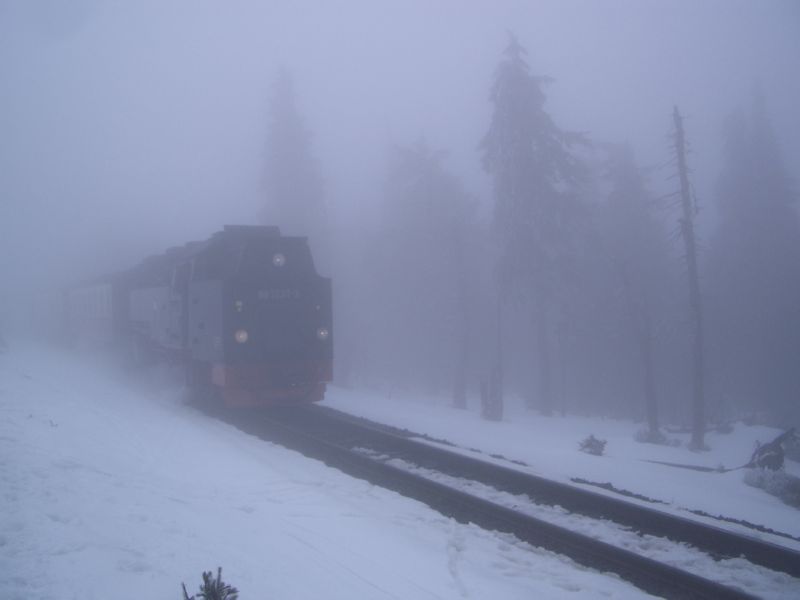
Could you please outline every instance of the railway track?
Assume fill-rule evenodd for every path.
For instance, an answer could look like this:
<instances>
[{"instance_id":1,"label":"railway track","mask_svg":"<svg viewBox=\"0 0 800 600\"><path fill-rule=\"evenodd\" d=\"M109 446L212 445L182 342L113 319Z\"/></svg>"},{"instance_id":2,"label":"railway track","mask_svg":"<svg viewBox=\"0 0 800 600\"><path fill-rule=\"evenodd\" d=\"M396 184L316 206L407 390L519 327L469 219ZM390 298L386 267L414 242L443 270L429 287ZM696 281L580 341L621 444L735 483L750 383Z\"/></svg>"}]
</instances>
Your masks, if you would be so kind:
<instances>
[{"instance_id":1,"label":"railway track","mask_svg":"<svg viewBox=\"0 0 800 600\"><path fill-rule=\"evenodd\" d=\"M370 436L369 445L379 450L382 442L388 450L403 454L416 464L452 475L464 477L515 494L524 494L539 503L562 507L570 512L594 518L610 520L639 532L689 544L718 558L743 557L755 564L800 578L800 553L789 548L694 520L671 514L625 500L485 461L454 451L417 441L420 436L320 406L312 410L318 428L324 428L326 420L334 420L349 428L352 435ZM303 415L304 422L311 423L310 419Z\"/></svg>"},{"instance_id":2,"label":"railway track","mask_svg":"<svg viewBox=\"0 0 800 600\"><path fill-rule=\"evenodd\" d=\"M245 431L299 451L347 473L421 501L442 513L462 522L472 522L484 528L509 533L526 542L567 556L587 567L615 573L645 591L668 598L749 598L758 597L557 525L546 520L466 491L457 481L475 483L546 506L559 506L572 513L616 523L635 532L687 543L717 559L740 556L755 564L796 577L800 574L800 554L780 546L597 493L477 459L413 439L411 434L319 406L312 406L252 414L227 414L223 418Z\"/></svg>"}]
</instances>

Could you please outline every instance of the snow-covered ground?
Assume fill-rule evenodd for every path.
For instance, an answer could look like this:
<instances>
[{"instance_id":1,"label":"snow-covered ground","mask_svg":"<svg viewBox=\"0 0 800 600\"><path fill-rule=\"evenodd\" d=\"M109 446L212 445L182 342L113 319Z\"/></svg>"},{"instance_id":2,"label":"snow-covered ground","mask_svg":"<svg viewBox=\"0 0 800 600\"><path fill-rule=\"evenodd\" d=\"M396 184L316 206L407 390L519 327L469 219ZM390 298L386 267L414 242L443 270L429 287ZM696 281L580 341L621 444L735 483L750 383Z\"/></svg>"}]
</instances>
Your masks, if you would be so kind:
<instances>
[{"instance_id":1,"label":"snow-covered ground","mask_svg":"<svg viewBox=\"0 0 800 600\"><path fill-rule=\"evenodd\" d=\"M180 582L196 591L202 571L222 566L224 579L240 588L242 598L488 598L641 597L645 594L612 576L589 571L564 558L492 532L453 522L419 503L345 475L298 454L254 438L186 407L176 386L128 380L112 370L95 368L88 360L19 341L0 357L0 599L180 598ZM710 453L694 454L682 447L662 447L635 443L633 423L571 417L541 417L512 405L501 424L481 420L476 409L460 411L449 408L445 399L393 396L333 388L325 402L336 408L529 463L531 471L563 480L576 477L603 482L668 502L667 510L697 509L743 519L800 537L799 513L763 491L743 485L741 472L702 473L646 463L641 459L731 467L745 462L756 440L767 441L777 433L766 428L737 426L732 435L709 435ZM578 442L591 433L608 441L604 457L590 456L577 451ZM792 582L781 575L762 587L768 597L791 597ZM788 540L762 535L790 546Z\"/></svg>"},{"instance_id":2,"label":"snow-covered ground","mask_svg":"<svg viewBox=\"0 0 800 600\"><path fill-rule=\"evenodd\" d=\"M330 469L320 463L251 437L182 405L179 390L129 385L121 376L91 367L88 360L13 341L9 350L0 356L0 596L3 600L180 598L180 582L196 591L201 571L223 566L223 579L239 587L241 599L352 598L638 598L646 595L616 577L589 571L562 557L519 543L510 537L455 523L417 502Z\"/></svg>"}]
</instances>

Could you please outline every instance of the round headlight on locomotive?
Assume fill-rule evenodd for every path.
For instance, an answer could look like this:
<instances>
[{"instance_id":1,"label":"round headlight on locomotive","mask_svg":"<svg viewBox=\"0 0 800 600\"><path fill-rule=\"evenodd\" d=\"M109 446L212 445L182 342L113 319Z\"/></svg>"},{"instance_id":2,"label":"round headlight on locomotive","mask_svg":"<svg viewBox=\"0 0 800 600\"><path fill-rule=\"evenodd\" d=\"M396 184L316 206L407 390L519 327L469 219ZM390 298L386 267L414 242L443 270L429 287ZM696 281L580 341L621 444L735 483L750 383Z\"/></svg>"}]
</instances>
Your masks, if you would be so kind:
<instances>
[{"instance_id":1,"label":"round headlight on locomotive","mask_svg":"<svg viewBox=\"0 0 800 600\"><path fill-rule=\"evenodd\" d=\"M236 342L242 344L248 341L249 336L247 331L243 329L239 329L234 333L234 338Z\"/></svg>"},{"instance_id":2,"label":"round headlight on locomotive","mask_svg":"<svg viewBox=\"0 0 800 600\"><path fill-rule=\"evenodd\" d=\"M319 327L317 330L316 334L318 339L322 341L324 341L328 339L330 335L330 331L325 327Z\"/></svg>"},{"instance_id":3,"label":"round headlight on locomotive","mask_svg":"<svg viewBox=\"0 0 800 600\"><path fill-rule=\"evenodd\" d=\"M272 260L273 265L277 267L282 267L285 265L286 261L286 256L281 253L277 253L273 255Z\"/></svg>"}]
</instances>

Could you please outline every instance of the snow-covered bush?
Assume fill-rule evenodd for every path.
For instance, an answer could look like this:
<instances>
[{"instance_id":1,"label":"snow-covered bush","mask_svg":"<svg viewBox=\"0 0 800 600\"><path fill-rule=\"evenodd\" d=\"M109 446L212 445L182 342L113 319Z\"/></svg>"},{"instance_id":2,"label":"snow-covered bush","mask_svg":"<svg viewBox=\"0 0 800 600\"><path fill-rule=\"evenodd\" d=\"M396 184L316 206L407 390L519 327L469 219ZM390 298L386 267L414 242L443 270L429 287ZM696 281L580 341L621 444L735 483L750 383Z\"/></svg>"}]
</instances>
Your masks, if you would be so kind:
<instances>
[{"instance_id":1,"label":"snow-covered bush","mask_svg":"<svg viewBox=\"0 0 800 600\"><path fill-rule=\"evenodd\" d=\"M590 454L599 456L603 454L606 443L606 440L601 440L597 438L596 439L593 434L581 441L579 448L582 451Z\"/></svg>"},{"instance_id":2,"label":"snow-covered bush","mask_svg":"<svg viewBox=\"0 0 800 600\"><path fill-rule=\"evenodd\" d=\"M753 487L764 489L766 492L779 498L788 505L800 508L800 479L787 473L783 470L773 470L761 468L751 468L745 470L744 477L744 482Z\"/></svg>"},{"instance_id":3,"label":"snow-covered bush","mask_svg":"<svg viewBox=\"0 0 800 600\"><path fill-rule=\"evenodd\" d=\"M800 438L796 435L784 443L785 457L795 461L800 462Z\"/></svg>"}]
</instances>

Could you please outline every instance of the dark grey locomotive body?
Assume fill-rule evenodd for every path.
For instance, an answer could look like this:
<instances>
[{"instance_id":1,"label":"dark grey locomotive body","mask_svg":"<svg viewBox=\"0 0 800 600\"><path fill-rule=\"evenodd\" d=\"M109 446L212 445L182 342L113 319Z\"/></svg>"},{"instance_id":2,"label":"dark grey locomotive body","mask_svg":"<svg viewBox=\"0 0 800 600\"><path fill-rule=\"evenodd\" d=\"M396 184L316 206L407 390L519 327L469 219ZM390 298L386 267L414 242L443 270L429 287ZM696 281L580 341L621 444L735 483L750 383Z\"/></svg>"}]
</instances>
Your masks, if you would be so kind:
<instances>
[{"instance_id":1,"label":"dark grey locomotive body","mask_svg":"<svg viewBox=\"0 0 800 600\"><path fill-rule=\"evenodd\" d=\"M322 400L327 382L332 380L332 315L331 280L317 274L306 238L281 236L276 227L228 226L204 242L194 242L148 259L136 267L70 291L68 309L71 327L91 338L105 341L127 349L136 360L165 360L184 364L189 384L199 393L216 392L229 405L271 405ZM92 319L83 316L98 307Z\"/></svg>"}]
</instances>

